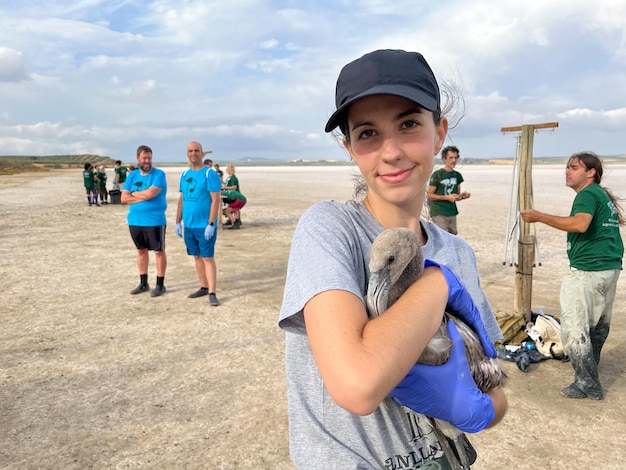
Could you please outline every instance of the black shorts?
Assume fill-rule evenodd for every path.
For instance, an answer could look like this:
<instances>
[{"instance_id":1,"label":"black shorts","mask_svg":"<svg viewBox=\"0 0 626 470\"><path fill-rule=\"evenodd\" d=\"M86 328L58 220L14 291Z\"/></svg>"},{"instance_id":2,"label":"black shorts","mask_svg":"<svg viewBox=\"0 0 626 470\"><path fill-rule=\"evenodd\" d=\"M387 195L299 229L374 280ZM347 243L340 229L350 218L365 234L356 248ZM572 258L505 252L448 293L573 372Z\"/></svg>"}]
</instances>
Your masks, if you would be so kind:
<instances>
[{"instance_id":1,"label":"black shorts","mask_svg":"<svg viewBox=\"0 0 626 470\"><path fill-rule=\"evenodd\" d=\"M129 226L131 237L135 245L138 250L145 249L158 252L165 250L165 235L166 225L162 226L145 227L139 226Z\"/></svg>"}]
</instances>

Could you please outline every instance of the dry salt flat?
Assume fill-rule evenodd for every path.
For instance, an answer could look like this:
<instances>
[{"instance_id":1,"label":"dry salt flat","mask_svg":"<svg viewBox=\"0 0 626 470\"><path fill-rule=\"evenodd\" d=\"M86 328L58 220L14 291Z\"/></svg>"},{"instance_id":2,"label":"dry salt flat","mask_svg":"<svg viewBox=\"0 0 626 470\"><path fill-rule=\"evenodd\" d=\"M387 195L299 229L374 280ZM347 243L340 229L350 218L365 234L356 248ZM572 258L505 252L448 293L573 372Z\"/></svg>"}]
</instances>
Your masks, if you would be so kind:
<instances>
[{"instance_id":1,"label":"dry salt flat","mask_svg":"<svg viewBox=\"0 0 626 470\"><path fill-rule=\"evenodd\" d=\"M290 469L283 364L283 333L276 327L291 235L301 213L315 201L327 199L345 200L351 196L353 167L241 167L236 170L249 203L244 209L241 231L220 230L217 243L218 293L223 305L212 309L204 299L187 299L187 295L198 287L194 266L173 229L181 168L168 167L167 293L161 298L128 295L137 282L134 249L125 223L126 206L87 207L79 169L0 177L0 434L0 468L15 469L194 468ZM503 364L511 378L507 387L510 409L501 425L470 437L480 455L474 469L519 469L622 468L626 453L622 435L626 434L626 384L624 356L626 352L626 279L619 282L611 333L606 344L600 371L607 393L604 401L562 399L558 391L572 379L571 365L552 360L533 365L525 374L512 363ZM460 203L459 232L476 250L482 284L495 311L513 308L515 268L508 264L507 236L510 226L513 167L502 165L460 165L471 198ZM564 233L537 224L536 229L541 264L533 272L533 308L558 313L559 280L567 267ZM563 166L541 165L533 170L535 207L567 216L575 192L565 187ZM626 197L626 167L606 165L605 183L618 195ZM154 259L149 272L154 283Z\"/></svg>"}]
</instances>

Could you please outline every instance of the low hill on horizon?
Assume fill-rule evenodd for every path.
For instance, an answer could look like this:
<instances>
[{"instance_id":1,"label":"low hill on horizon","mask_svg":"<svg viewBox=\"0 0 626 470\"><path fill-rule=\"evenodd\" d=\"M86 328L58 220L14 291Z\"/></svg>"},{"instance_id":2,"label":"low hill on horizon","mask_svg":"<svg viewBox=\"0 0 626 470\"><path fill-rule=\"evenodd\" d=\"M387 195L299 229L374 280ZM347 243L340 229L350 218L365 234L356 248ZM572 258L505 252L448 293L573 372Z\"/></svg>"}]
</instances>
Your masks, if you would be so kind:
<instances>
[{"instance_id":1,"label":"low hill on horizon","mask_svg":"<svg viewBox=\"0 0 626 470\"><path fill-rule=\"evenodd\" d=\"M102 165L109 167L114 167L116 160L110 157L90 154L81 154L79 155L62 155L40 156L0 156L0 175L12 174L24 172L28 172L49 171L53 169L58 169L83 167L85 163L90 163L95 166Z\"/></svg>"},{"instance_id":2,"label":"low hill on horizon","mask_svg":"<svg viewBox=\"0 0 626 470\"><path fill-rule=\"evenodd\" d=\"M24 156L0 156L0 175L26 172L49 171L53 169L76 168L82 167L88 162L95 166L102 165L111 169L117 160L107 156L91 154L74 155ZM333 166L354 165L353 161L346 159L332 160L312 159L274 160L260 157L247 158L218 161L223 166L227 164L233 164L237 166ZM513 165L517 163L514 158L483 158L465 157L459 162L465 165ZM533 158L533 164L566 164L568 157L539 157ZM605 162L626 163L626 154L619 155L600 156ZM177 162L156 162L156 166L186 166L187 160ZM134 162L124 162L124 165L132 165Z\"/></svg>"}]
</instances>

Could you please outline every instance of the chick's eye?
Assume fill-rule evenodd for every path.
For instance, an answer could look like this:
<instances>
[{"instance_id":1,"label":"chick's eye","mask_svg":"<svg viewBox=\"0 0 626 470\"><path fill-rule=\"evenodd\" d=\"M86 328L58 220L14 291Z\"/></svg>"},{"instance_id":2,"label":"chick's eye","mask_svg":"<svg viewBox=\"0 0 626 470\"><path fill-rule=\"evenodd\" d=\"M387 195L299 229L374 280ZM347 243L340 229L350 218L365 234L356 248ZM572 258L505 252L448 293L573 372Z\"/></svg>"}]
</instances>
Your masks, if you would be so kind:
<instances>
[{"instance_id":1,"label":"chick's eye","mask_svg":"<svg viewBox=\"0 0 626 470\"><path fill-rule=\"evenodd\" d=\"M394 262L395 258L393 255L390 255L388 258L388 264L392 264Z\"/></svg>"}]
</instances>

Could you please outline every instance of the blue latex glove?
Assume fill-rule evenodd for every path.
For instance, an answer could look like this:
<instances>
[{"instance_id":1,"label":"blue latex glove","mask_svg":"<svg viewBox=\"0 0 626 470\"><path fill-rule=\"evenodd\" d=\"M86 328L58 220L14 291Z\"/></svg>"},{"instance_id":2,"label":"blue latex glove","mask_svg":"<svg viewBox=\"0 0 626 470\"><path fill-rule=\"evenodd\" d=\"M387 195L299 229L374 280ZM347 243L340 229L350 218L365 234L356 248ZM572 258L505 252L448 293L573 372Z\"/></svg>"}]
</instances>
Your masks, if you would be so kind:
<instances>
[{"instance_id":1,"label":"blue latex glove","mask_svg":"<svg viewBox=\"0 0 626 470\"><path fill-rule=\"evenodd\" d=\"M182 238L183 235L182 231L182 227L181 223L177 223L175 226L175 232L177 236Z\"/></svg>"},{"instance_id":2,"label":"blue latex glove","mask_svg":"<svg viewBox=\"0 0 626 470\"><path fill-rule=\"evenodd\" d=\"M446 280L449 290L448 300L446 309L461 319L473 329L478 335L486 355L492 358L496 358L497 352L491 340L488 335L480 314L469 293L456 275L450 269L431 260L426 259L424 265L425 268L431 266L436 266L440 268Z\"/></svg>"},{"instance_id":3,"label":"blue latex glove","mask_svg":"<svg viewBox=\"0 0 626 470\"><path fill-rule=\"evenodd\" d=\"M390 392L390 396L400 404L418 413L447 421L462 431L470 433L478 432L488 427L495 417L495 411L492 400L488 395L481 392L474 381L469 368L462 338L451 320L447 326L450 339L454 342L449 360L444 365L436 366L416 364L402 381Z\"/></svg>"},{"instance_id":4,"label":"blue latex glove","mask_svg":"<svg viewBox=\"0 0 626 470\"><path fill-rule=\"evenodd\" d=\"M215 232L215 225L207 225L207 227L205 229L204 236L205 240L209 240L214 236Z\"/></svg>"}]
</instances>

